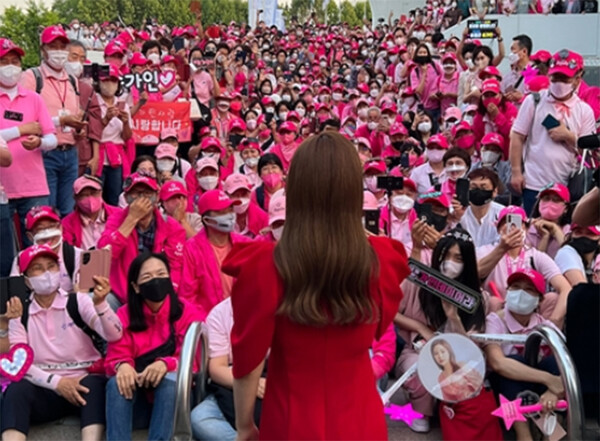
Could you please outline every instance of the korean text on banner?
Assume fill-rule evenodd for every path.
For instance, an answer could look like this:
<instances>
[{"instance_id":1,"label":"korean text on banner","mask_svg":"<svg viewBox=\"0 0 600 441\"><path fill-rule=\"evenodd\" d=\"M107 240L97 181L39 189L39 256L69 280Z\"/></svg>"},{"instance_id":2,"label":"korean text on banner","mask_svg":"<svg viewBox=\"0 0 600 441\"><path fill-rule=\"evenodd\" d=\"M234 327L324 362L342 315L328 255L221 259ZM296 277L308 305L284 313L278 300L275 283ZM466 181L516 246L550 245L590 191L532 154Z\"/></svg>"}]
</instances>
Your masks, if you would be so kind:
<instances>
[{"instance_id":1,"label":"korean text on banner","mask_svg":"<svg viewBox=\"0 0 600 441\"><path fill-rule=\"evenodd\" d=\"M160 132L164 129L171 128L177 130L180 142L190 141L192 127L190 117L190 102L147 102L136 114L133 118L133 133L136 144L149 145L158 145Z\"/></svg>"}]
</instances>

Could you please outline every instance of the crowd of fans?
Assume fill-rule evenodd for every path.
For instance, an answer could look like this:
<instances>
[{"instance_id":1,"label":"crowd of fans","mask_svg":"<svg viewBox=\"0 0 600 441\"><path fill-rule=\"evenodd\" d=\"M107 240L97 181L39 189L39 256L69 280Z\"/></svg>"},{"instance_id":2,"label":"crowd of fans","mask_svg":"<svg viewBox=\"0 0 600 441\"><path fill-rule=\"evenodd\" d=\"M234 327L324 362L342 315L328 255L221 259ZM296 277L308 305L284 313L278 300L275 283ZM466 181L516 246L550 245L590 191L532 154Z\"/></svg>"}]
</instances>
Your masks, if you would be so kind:
<instances>
[{"instance_id":1,"label":"crowd of fans","mask_svg":"<svg viewBox=\"0 0 600 441\"><path fill-rule=\"evenodd\" d=\"M208 330L210 394L191 414L196 439L235 439L231 337L233 322L230 294L235 280L221 266L235 242L279 240L285 227L285 180L296 150L312 134L335 130L353 142L364 168L365 234L387 235L403 243L408 255L483 295L481 305L472 316L457 310L408 281L403 282L404 298L392 328L372 345L373 380L403 374L418 358L417 340L428 340L437 332L527 334L539 323L563 330L569 292L579 283L600 283L600 229L572 224L570 214L584 191L583 181L598 166L596 156L577 149L577 138L594 133L600 112L600 90L585 83L583 56L568 48L553 54L535 45L527 35L505 36L497 29L498 54L484 43L467 37L445 39L439 29L457 23L471 8L510 13L513 3L488 1L485 5L433 1L406 21L359 27L291 22L285 34L260 22L254 29L234 23L203 28L201 23L173 29L151 23L139 30L108 23L88 26L75 20L68 27L50 26L40 33L42 65L22 72L23 50L6 38L0 39L0 179L4 198L0 202L1 277L24 275L30 294L25 300L12 296L0 321L0 352L24 342L33 348L34 362L22 380L8 385L2 396L2 438L25 439L31 423L49 421L78 410L84 440L100 439L105 425L107 439L130 439L132 429L149 426L149 439L169 439L175 406L175 379L183 337L193 320L205 321ZM529 367L518 344L483 344L493 391L514 400L525 389L536 391L549 412L565 394L554 358L546 353L538 367ZM166 103L189 100L193 129L191 141L183 141L176 130L164 128L157 146L135 145L135 114L149 102ZM440 418L445 437L458 430L463 440L502 437L497 419L489 417L490 390L484 389L474 399L478 410L461 418L468 405L454 407L456 418ZM83 252L108 247L111 252L110 274L95 276L92 293L77 292ZM410 424L414 432L429 432L435 401L415 376L405 386L410 402L424 417ZM120 81L124 74L174 71L177 81L152 93L145 86L124 88ZM83 74L88 49L103 50L108 68L93 80ZM533 3L534 12L589 12L590 2ZM395 189L381 188L379 177L403 178ZM526 423L514 424L518 440L531 437ZM255 394L260 403L267 389L266 371ZM511 68L503 73L497 67L506 56ZM108 342L106 351L93 345L99 339Z\"/></svg>"}]
</instances>

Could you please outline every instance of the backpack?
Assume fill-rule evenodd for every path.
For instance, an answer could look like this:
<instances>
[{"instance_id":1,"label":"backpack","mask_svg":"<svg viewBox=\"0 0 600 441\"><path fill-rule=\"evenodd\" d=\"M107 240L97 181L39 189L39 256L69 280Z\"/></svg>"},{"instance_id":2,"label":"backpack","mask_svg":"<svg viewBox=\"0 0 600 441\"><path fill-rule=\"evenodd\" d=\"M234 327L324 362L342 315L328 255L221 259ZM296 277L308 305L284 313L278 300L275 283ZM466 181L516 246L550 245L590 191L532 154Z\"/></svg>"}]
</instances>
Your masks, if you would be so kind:
<instances>
[{"instance_id":1,"label":"backpack","mask_svg":"<svg viewBox=\"0 0 600 441\"><path fill-rule=\"evenodd\" d=\"M262 185L256 188L256 195L257 201L260 207L264 210L268 211L268 207L265 208L265 192L264 185Z\"/></svg>"},{"instance_id":2,"label":"backpack","mask_svg":"<svg viewBox=\"0 0 600 441\"><path fill-rule=\"evenodd\" d=\"M77 293L69 293L66 308L69 316L77 327L81 329L91 340L96 350L100 353L103 358L106 354L107 342L83 320L79 311L78 306ZM29 307L32 301L28 298L24 303L21 318L21 323L27 331L29 312Z\"/></svg>"},{"instance_id":3,"label":"backpack","mask_svg":"<svg viewBox=\"0 0 600 441\"><path fill-rule=\"evenodd\" d=\"M40 94L42 90L43 86L43 77L41 72L38 67L34 67L31 69L35 78L36 84L36 93ZM77 81L74 76L68 74L69 80L77 96L81 95L77 87Z\"/></svg>"},{"instance_id":4,"label":"backpack","mask_svg":"<svg viewBox=\"0 0 600 441\"><path fill-rule=\"evenodd\" d=\"M66 242L63 241L62 246L63 261L68 274L71 280L73 280L73 278L75 267L75 247Z\"/></svg>"}]
</instances>

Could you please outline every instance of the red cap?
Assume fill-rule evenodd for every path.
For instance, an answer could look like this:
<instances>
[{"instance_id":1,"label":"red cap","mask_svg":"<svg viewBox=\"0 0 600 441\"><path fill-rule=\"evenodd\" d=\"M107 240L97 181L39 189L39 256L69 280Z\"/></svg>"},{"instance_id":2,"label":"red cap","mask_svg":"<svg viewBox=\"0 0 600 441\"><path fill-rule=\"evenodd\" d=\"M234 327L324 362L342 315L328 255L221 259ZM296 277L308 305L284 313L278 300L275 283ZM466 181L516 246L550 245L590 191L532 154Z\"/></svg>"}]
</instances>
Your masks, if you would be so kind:
<instances>
[{"instance_id":1,"label":"red cap","mask_svg":"<svg viewBox=\"0 0 600 441\"><path fill-rule=\"evenodd\" d=\"M483 80L482 86L481 93L484 94L487 92L492 92L498 95L501 91L500 84L498 80L494 78L489 78L484 81Z\"/></svg>"},{"instance_id":2,"label":"red cap","mask_svg":"<svg viewBox=\"0 0 600 441\"><path fill-rule=\"evenodd\" d=\"M504 143L504 139L502 135L498 133L492 132L485 134L481 141L481 145L494 145L502 149L503 149Z\"/></svg>"},{"instance_id":3,"label":"red cap","mask_svg":"<svg viewBox=\"0 0 600 441\"><path fill-rule=\"evenodd\" d=\"M511 274L508 278L507 283L509 286L513 283L519 280L526 280L532 283L539 294L544 295L546 290L546 283L543 275L536 271L530 268L523 268Z\"/></svg>"},{"instance_id":4,"label":"red cap","mask_svg":"<svg viewBox=\"0 0 600 441\"><path fill-rule=\"evenodd\" d=\"M226 193L231 195L236 191L240 189L244 189L249 190L251 189L250 183L246 175L239 173L233 173L226 178L224 182L223 189Z\"/></svg>"},{"instance_id":5,"label":"red cap","mask_svg":"<svg viewBox=\"0 0 600 441\"><path fill-rule=\"evenodd\" d=\"M244 121L240 118L234 118L229 122L228 131L230 132L234 130L237 130L246 131L246 125Z\"/></svg>"},{"instance_id":6,"label":"red cap","mask_svg":"<svg viewBox=\"0 0 600 441\"><path fill-rule=\"evenodd\" d=\"M587 228L591 233L595 235L600 236L600 226L596 226L580 227L576 224L574 223L572 224L571 225L571 231L575 230L577 228Z\"/></svg>"},{"instance_id":7,"label":"red cap","mask_svg":"<svg viewBox=\"0 0 600 441\"><path fill-rule=\"evenodd\" d=\"M584 63L582 56L580 54L564 49L555 54L550 61L550 68L547 75L551 75L557 73L565 75L568 77L574 77L579 71L583 69Z\"/></svg>"},{"instance_id":8,"label":"red cap","mask_svg":"<svg viewBox=\"0 0 600 441\"><path fill-rule=\"evenodd\" d=\"M430 146L435 145L443 149L448 149L449 147L448 141L444 135L440 134L435 134L430 137L427 142L427 147L432 147Z\"/></svg>"},{"instance_id":9,"label":"red cap","mask_svg":"<svg viewBox=\"0 0 600 441\"><path fill-rule=\"evenodd\" d=\"M296 133L297 131L297 125L290 121L284 121L280 126L278 130L278 133L289 132Z\"/></svg>"},{"instance_id":10,"label":"red cap","mask_svg":"<svg viewBox=\"0 0 600 441\"><path fill-rule=\"evenodd\" d=\"M388 112L397 113L397 108L396 104L391 101L386 100L381 106L381 111L382 113L387 111Z\"/></svg>"},{"instance_id":11,"label":"red cap","mask_svg":"<svg viewBox=\"0 0 600 441\"><path fill-rule=\"evenodd\" d=\"M496 226L500 225L500 224L508 214L516 214L521 216L524 222L528 220L526 213L523 208L516 206L507 206L501 210L499 214L496 222Z\"/></svg>"},{"instance_id":12,"label":"red cap","mask_svg":"<svg viewBox=\"0 0 600 441\"><path fill-rule=\"evenodd\" d=\"M0 57L3 57L10 52L15 52L21 57L25 56L25 52L11 40L6 38L0 38Z\"/></svg>"},{"instance_id":13,"label":"red cap","mask_svg":"<svg viewBox=\"0 0 600 441\"><path fill-rule=\"evenodd\" d=\"M369 161L364 164L363 170L365 174L368 171L375 171L381 174L386 173L386 166L385 162L379 160L375 160L373 161Z\"/></svg>"},{"instance_id":14,"label":"red cap","mask_svg":"<svg viewBox=\"0 0 600 441\"><path fill-rule=\"evenodd\" d=\"M470 123L467 121L463 120L453 126L451 132L453 137L455 138L459 131L472 131L472 127Z\"/></svg>"},{"instance_id":15,"label":"red cap","mask_svg":"<svg viewBox=\"0 0 600 441\"><path fill-rule=\"evenodd\" d=\"M177 153L177 148L171 144L162 142L164 143L159 144L156 149L154 154L157 159L168 158L177 159L176 151Z\"/></svg>"},{"instance_id":16,"label":"red cap","mask_svg":"<svg viewBox=\"0 0 600 441\"><path fill-rule=\"evenodd\" d=\"M164 183L161 187L159 196L161 201L166 201L176 196L183 196L187 197L188 195L185 187L183 183L179 181L175 180L171 180Z\"/></svg>"},{"instance_id":17,"label":"red cap","mask_svg":"<svg viewBox=\"0 0 600 441\"><path fill-rule=\"evenodd\" d=\"M141 32L135 31L134 32L134 36L144 41L147 41L151 39L151 38L148 32L144 31L139 31Z\"/></svg>"},{"instance_id":18,"label":"red cap","mask_svg":"<svg viewBox=\"0 0 600 441\"><path fill-rule=\"evenodd\" d=\"M25 221L26 227L27 230L31 231L37 222L43 219L50 219L60 223L60 218L53 208L49 206L37 206L39 207L34 207L27 213Z\"/></svg>"},{"instance_id":19,"label":"red cap","mask_svg":"<svg viewBox=\"0 0 600 441\"><path fill-rule=\"evenodd\" d=\"M118 67L113 64L109 64L109 75L107 76L102 75L100 78L102 80L109 79L113 78L111 79L119 80L120 76L120 73Z\"/></svg>"},{"instance_id":20,"label":"red cap","mask_svg":"<svg viewBox=\"0 0 600 441\"><path fill-rule=\"evenodd\" d=\"M564 202L569 203L570 201L570 192L566 186L557 182L555 182L548 185L541 190L539 194L539 198L549 193L553 193L560 197Z\"/></svg>"},{"instance_id":21,"label":"red cap","mask_svg":"<svg viewBox=\"0 0 600 441\"><path fill-rule=\"evenodd\" d=\"M366 83L362 83L358 85L357 88L359 91L359 92L367 94L371 91L370 90L369 86Z\"/></svg>"},{"instance_id":22,"label":"red cap","mask_svg":"<svg viewBox=\"0 0 600 441\"><path fill-rule=\"evenodd\" d=\"M32 261L37 257L42 256L46 256L58 261L59 257L48 245L44 244L45 245L34 245L27 248L19 255L19 268L21 273L25 273Z\"/></svg>"},{"instance_id":23,"label":"red cap","mask_svg":"<svg viewBox=\"0 0 600 441\"><path fill-rule=\"evenodd\" d=\"M143 54L139 52L135 52L129 61L129 65L132 66L144 66L152 63L151 62L151 61L146 58Z\"/></svg>"},{"instance_id":24,"label":"red cap","mask_svg":"<svg viewBox=\"0 0 600 441\"><path fill-rule=\"evenodd\" d=\"M484 76L489 75L495 76L498 80L502 81L502 75L498 69L494 66L490 65L481 70L478 75L481 80Z\"/></svg>"},{"instance_id":25,"label":"red cap","mask_svg":"<svg viewBox=\"0 0 600 441\"><path fill-rule=\"evenodd\" d=\"M136 173L132 173L125 181L124 186L124 192L126 193L130 191L134 186L138 185L144 185L155 191L158 191L158 184L156 179Z\"/></svg>"},{"instance_id":26,"label":"red cap","mask_svg":"<svg viewBox=\"0 0 600 441\"><path fill-rule=\"evenodd\" d=\"M274 104L274 102L271 97L267 96L266 96L262 98L261 103L264 106L266 106Z\"/></svg>"},{"instance_id":27,"label":"red cap","mask_svg":"<svg viewBox=\"0 0 600 441\"><path fill-rule=\"evenodd\" d=\"M293 120L297 122L300 122L302 118L300 116L296 111L291 111L287 114L286 119L286 121L291 121Z\"/></svg>"},{"instance_id":28,"label":"red cap","mask_svg":"<svg viewBox=\"0 0 600 441\"><path fill-rule=\"evenodd\" d=\"M74 181L73 187L75 195L79 194L83 189L88 188L92 188L95 190L102 190L102 186L101 182L98 178L86 175L82 175Z\"/></svg>"},{"instance_id":29,"label":"red cap","mask_svg":"<svg viewBox=\"0 0 600 441\"><path fill-rule=\"evenodd\" d=\"M341 83L335 83L332 88L332 91L337 92L344 92L345 88Z\"/></svg>"},{"instance_id":30,"label":"red cap","mask_svg":"<svg viewBox=\"0 0 600 441\"><path fill-rule=\"evenodd\" d=\"M442 58L442 63L443 63L448 60L449 60L456 63L457 59L457 58L455 54L451 52L446 52Z\"/></svg>"},{"instance_id":31,"label":"red cap","mask_svg":"<svg viewBox=\"0 0 600 441\"><path fill-rule=\"evenodd\" d=\"M126 51L126 46L122 41L118 39L114 39L107 44L104 50L104 56L111 56L115 54L119 54L124 55Z\"/></svg>"},{"instance_id":32,"label":"red cap","mask_svg":"<svg viewBox=\"0 0 600 441\"><path fill-rule=\"evenodd\" d=\"M222 146L218 138L209 136L203 139L200 146L201 150L205 150L211 147L216 147L220 150L222 150Z\"/></svg>"},{"instance_id":33,"label":"red cap","mask_svg":"<svg viewBox=\"0 0 600 441\"><path fill-rule=\"evenodd\" d=\"M205 215L209 211L218 211L223 210L232 206L241 204L241 201L237 200L231 200L228 196L224 191L215 189L216 190L210 190L206 192L199 198L198 205L198 214Z\"/></svg>"},{"instance_id":34,"label":"red cap","mask_svg":"<svg viewBox=\"0 0 600 441\"><path fill-rule=\"evenodd\" d=\"M390 128L389 130L389 134L390 136L399 135L403 135L408 136L408 132L407 128L403 124L399 122L395 122Z\"/></svg>"},{"instance_id":35,"label":"red cap","mask_svg":"<svg viewBox=\"0 0 600 441\"><path fill-rule=\"evenodd\" d=\"M552 55L549 51L543 50L539 50L532 55L531 54L530 60L539 62L543 63L547 63L552 57Z\"/></svg>"},{"instance_id":36,"label":"red cap","mask_svg":"<svg viewBox=\"0 0 600 441\"><path fill-rule=\"evenodd\" d=\"M162 65L166 64L171 62L176 64L177 66L179 63L179 62L177 58L171 55L167 55L163 57L160 63Z\"/></svg>"},{"instance_id":37,"label":"red cap","mask_svg":"<svg viewBox=\"0 0 600 441\"><path fill-rule=\"evenodd\" d=\"M166 128L160 131L160 139L163 141L168 138L173 137L177 139L178 141L178 135L177 130L176 130L172 128Z\"/></svg>"},{"instance_id":38,"label":"red cap","mask_svg":"<svg viewBox=\"0 0 600 441\"><path fill-rule=\"evenodd\" d=\"M437 191L431 191L421 195L419 195L419 204L431 203L435 203L444 207L448 209L451 205L451 201L449 197L444 193Z\"/></svg>"},{"instance_id":39,"label":"red cap","mask_svg":"<svg viewBox=\"0 0 600 441\"><path fill-rule=\"evenodd\" d=\"M40 38L41 44L47 44L51 43L56 40L59 39L66 43L70 41L66 33L63 28L57 25L53 25L45 28L42 32Z\"/></svg>"},{"instance_id":40,"label":"red cap","mask_svg":"<svg viewBox=\"0 0 600 441\"><path fill-rule=\"evenodd\" d=\"M127 46L132 43L133 43L134 39L132 33L128 30L123 30L116 38L116 40L118 40L122 42L126 46Z\"/></svg>"}]
</instances>

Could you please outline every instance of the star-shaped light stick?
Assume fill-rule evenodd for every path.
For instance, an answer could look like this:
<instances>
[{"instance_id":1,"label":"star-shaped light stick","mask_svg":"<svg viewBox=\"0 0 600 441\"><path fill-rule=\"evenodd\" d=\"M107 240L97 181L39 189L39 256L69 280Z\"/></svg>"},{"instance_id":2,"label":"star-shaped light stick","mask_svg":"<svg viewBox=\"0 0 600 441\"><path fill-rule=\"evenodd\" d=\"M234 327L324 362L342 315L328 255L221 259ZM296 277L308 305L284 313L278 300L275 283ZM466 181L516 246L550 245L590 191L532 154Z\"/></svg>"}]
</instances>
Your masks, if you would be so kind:
<instances>
[{"instance_id":1,"label":"star-shaped light stick","mask_svg":"<svg viewBox=\"0 0 600 441\"><path fill-rule=\"evenodd\" d=\"M410 426L415 418L416 419L423 418L423 415L413 410L412 405L409 403L403 406L399 406L394 404L391 404L384 409L385 414L389 415L392 420L399 420L404 422Z\"/></svg>"},{"instance_id":2,"label":"star-shaped light stick","mask_svg":"<svg viewBox=\"0 0 600 441\"><path fill-rule=\"evenodd\" d=\"M491 413L493 415L503 419L507 430L511 428L514 422L519 421L526 421L525 414L533 413L542 411L544 408L543 404L539 403L531 405L521 406L521 397L513 401L510 401L502 395L500 395L500 407ZM568 403L563 400L559 400L556 404L556 409L563 410L568 408Z\"/></svg>"}]
</instances>

